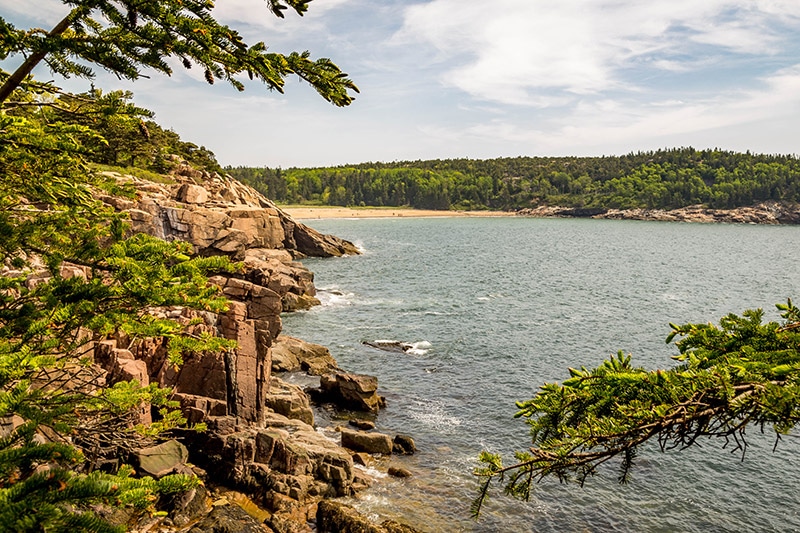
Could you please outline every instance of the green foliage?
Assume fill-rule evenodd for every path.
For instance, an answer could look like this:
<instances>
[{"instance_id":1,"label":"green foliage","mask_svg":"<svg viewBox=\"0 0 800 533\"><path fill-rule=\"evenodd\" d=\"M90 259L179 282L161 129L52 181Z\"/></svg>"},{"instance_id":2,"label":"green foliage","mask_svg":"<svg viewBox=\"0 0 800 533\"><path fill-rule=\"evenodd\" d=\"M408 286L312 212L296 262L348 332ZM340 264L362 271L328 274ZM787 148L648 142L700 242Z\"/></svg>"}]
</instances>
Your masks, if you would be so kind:
<instances>
[{"instance_id":1,"label":"green foliage","mask_svg":"<svg viewBox=\"0 0 800 533\"><path fill-rule=\"evenodd\" d=\"M151 119L154 115L151 111L137 106L132 101L132 93L128 91L114 91L106 93L94 88L83 94L71 94L58 91L50 92L45 86L37 93L19 91L16 95L18 99L4 104L7 114L40 123L65 123L85 128L79 135L81 155L93 164L92 168L116 171L159 182L167 180L160 174L173 169L175 156L180 160L186 160L195 168L210 171L222 171L213 153L205 147L183 141L177 133L164 129Z\"/></svg>"},{"instance_id":2,"label":"green foliage","mask_svg":"<svg viewBox=\"0 0 800 533\"><path fill-rule=\"evenodd\" d=\"M777 442L800 422L800 311L790 300L778 306L784 321L763 323L763 310L747 310L740 316L730 314L721 319L719 325L699 324L671 325L672 331L666 340L669 344L679 335L677 360L682 364L672 369L651 371L633 365L631 356L622 353L612 356L596 369L569 369L570 377L560 384L544 384L534 398L518 403L517 417L525 417L531 429L532 446L528 451L518 454L516 464L504 467L498 457L484 452L480 459L484 466L474 472L482 479L481 492L472 509L476 517L485 501L492 479L500 479L509 495L527 498L534 482L552 476L563 482L576 481L582 484L606 462L618 461L620 483L628 480L640 446L653 439L664 450L693 446L702 438L721 439L723 446L743 451L748 446L744 431L748 426L771 427Z\"/></svg>"},{"instance_id":3,"label":"green foliage","mask_svg":"<svg viewBox=\"0 0 800 533\"><path fill-rule=\"evenodd\" d=\"M142 166L157 171L167 170L166 154L175 154L212 171L219 168L211 152L187 142L151 121L152 113L131 103L131 93L92 91L74 96L27 77L41 60L59 75L92 77L91 64L134 80L147 68L170 74L169 57L178 58L186 68L201 67L209 83L222 78L241 90L244 86L237 76L245 74L280 92L288 74L297 74L335 105L348 105L357 87L328 59L311 60L308 53L270 54L262 42L248 47L234 30L217 23L212 14L213 2L189 0L150 2L64 0L66 17L50 31L17 29L0 17L0 59L23 55L24 63L12 74L0 73L0 282L0 418L12 427L0 436L0 531L118 531L92 512L95 504L126 506L150 512L158 495L183 490L198 482L187 476L168 476L160 480L134 478L129 468L110 475L91 470L100 455L141 445L142 440L186 423L169 391L128 381L105 387L104 374L85 357L91 343L111 334L167 339L169 360L179 365L185 352L232 350L234 342L207 335L191 335L187 325L160 317L151 310L172 306L220 312L227 304L206 276L238 268L223 257L193 258L191 245L129 234L125 217L98 200L105 195L127 196L134 193L89 164ZM280 18L288 7L302 15L309 0L270 0L267 7ZM143 408L157 410L156 423L143 425L138 414Z\"/></svg>"},{"instance_id":4,"label":"green foliage","mask_svg":"<svg viewBox=\"0 0 800 533\"><path fill-rule=\"evenodd\" d=\"M185 351L228 350L232 342L210 337L187 337L181 324L148 314L147 308L177 305L220 312L226 303L208 283L205 275L235 268L224 258L191 258L191 247L184 243L169 243L142 235L126 236L124 218L98 200L98 192L126 194L114 181L90 171L83 158L87 151L82 140L95 141L100 137L85 125L56 121L50 122L0 113L0 265L6 266L6 275L0 278L0 418L18 424L0 443L0 531L114 531L90 511L88 505L101 502L147 509L160 493L197 483L184 477L156 480L97 473L79 473L87 458L73 446L78 445L88 450L110 445L123 447L186 423L169 399L170 392L153 385L144 388L134 382L101 387L101 374L83 359L88 343L105 333L124 332L133 337L165 337L171 340L169 354L177 364ZM149 427L137 426L135 414L144 404L160 409L160 419ZM117 442L108 442L109 435L116 435Z\"/></svg>"},{"instance_id":5,"label":"green foliage","mask_svg":"<svg viewBox=\"0 0 800 533\"><path fill-rule=\"evenodd\" d=\"M338 67L326 58L311 60L308 52L284 54L269 52L263 41L249 46L234 29L218 23L213 15L214 2L210 0L174 0L155 2L133 2L122 0L63 0L66 15L51 31L18 29L0 17L0 31L4 38L0 47L0 59L22 54L28 59L0 86L0 102L5 101L39 62L44 61L54 73L64 76L92 77L93 71L86 63L97 65L123 78L134 80L142 76L142 69L151 69L167 75L173 73L168 58L178 59L187 70L195 66L203 70L207 82L212 85L217 79L226 81L238 90L244 90L242 75L261 81L270 89L283 92L286 77L293 74L308 82L322 97L338 106L348 105L353 99L351 92L357 92L357 88ZM310 0L270 0L268 8L280 18L288 7L301 15L306 11Z\"/></svg>"},{"instance_id":6,"label":"green foliage","mask_svg":"<svg viewBox=\"0 0 800 533\"><path fill-rule=\"evenodd\" d=\"M617 157L526 157L479 160L462 159L366 164L328 168L273 170L267 168L227 167L226 171L278 201L292 203L316 202L331 205L407 206L432 209L489 209L510 210L541 205L551 205L602 210L616 208L670 209L701 204L714 208L735 208L767 200L800 202L800 160L793 156L759 155L687 148L634 153Z\"/></svg>"}]
</instances>

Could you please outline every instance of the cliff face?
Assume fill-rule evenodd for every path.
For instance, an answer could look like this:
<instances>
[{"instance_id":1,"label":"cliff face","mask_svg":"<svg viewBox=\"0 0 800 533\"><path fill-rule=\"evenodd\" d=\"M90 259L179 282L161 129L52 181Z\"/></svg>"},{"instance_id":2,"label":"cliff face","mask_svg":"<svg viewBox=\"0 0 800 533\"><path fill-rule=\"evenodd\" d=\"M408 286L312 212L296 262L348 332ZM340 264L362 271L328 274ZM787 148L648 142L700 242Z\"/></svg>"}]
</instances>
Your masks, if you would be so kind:
<instances>
[{"instance_id":1,"label":"cliff face","mask_svg":"<svg viewBox=\"0 0 800 533\"><path fill-rule=\"evenodd\" d=\"M181 240L191 243L198 255L225 255L244 264L243 272L209 279L229 300L229 310L224 314L203 313L177 308L156 311L182 322L200 322L191 326L195 334L210 333L237 341L239 347L231 354L193 354L179 370L166 362L166 341L149 339L130 340L121 335L103 342L101 359L113 379L137 379L145 383L155 382L174 389L190 422L198 423L211 416L234 416L242 422L260 424L268 411L267 400L269 393L272 344L282 330L280 312L309 308L317 303L312 273L293 259L308 256L337 256L359 253L353 244L329 235L323 235L293 220L258 192L226 176L204 173L182 164L171 177L174 183L160 184L111 173L118 181L132 184L138 195L133 200L107 196L101 200L130 215L133 232L142 232L167 240Z\"/></svg>"},{"instance_id":2,"label":"cliff face","mask_svg":"<svg viewBox=\"0 0 800 533\"><path fill-rule=\"evenodd\" d=\"M116 197L106 197L102 199L119 210L129 213L134 230L169 240L183 240L193 244L199 255L228 255L240 260L248 249L284 249L296 258L307 256L325 257L358 254L356 247L350 242L320 233L292 219L261 194L229 177L205 173L183 165L171 176L176 183L160 184L112 173L119 181L132 183L139 195L138 200L129 200Z\"/></svg>"}]
</instances>

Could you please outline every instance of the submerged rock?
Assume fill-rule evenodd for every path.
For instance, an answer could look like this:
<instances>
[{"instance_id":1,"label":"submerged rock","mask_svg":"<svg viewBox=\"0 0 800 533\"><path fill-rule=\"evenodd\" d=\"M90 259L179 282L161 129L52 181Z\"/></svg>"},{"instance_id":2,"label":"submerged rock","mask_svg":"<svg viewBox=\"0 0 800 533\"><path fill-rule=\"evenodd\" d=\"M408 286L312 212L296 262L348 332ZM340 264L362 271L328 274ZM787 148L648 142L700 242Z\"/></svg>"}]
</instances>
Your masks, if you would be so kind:
<instances>
[{"instance_id":1,"label":"submerged rock","mask_svg":"<svg viewBox=\"0 0 800 533\"><path fill-rule=\"evenodd\" d=\"M376 340L374 341L363 341L362 344L385 351L392 352L399 352L403 353L413 349L414 345L394 340Z\"/></svg>"},{"instance_id":2,"label":"submerged rock","mask_svg":"<svg viewBox=\"0 0 800 533\"><path fill-rule=\"evenodd\" d=\"M413 438L407 435L396 435L393 440L393 453L403 455L413 455L416 451L416 447Z\"/></svg>"},{"instance_id":3,"label":"submerged rock","mask_svg":"<svg viewBox=\"0 0 800 533\"><path fill-rule=\"evenodd\" d=\"M390 466L387 470L387 474L393 477L401 478L405 478L412 477L413 474L407 469L397 466Z\"/></svg>"},{"instance_id":4,"label":"submerged rock","mask_svg":"<svg viewBox=\"0 0 800 533\"><path fill-rule=\"evenodd\" d=\"M338 502L324 501L319 504L316 515L317 529L318 533L420 533L419 531L407 525L391 520L384 521L380 525L374 523L351 506Z\"/></svg>"}]
</instances>

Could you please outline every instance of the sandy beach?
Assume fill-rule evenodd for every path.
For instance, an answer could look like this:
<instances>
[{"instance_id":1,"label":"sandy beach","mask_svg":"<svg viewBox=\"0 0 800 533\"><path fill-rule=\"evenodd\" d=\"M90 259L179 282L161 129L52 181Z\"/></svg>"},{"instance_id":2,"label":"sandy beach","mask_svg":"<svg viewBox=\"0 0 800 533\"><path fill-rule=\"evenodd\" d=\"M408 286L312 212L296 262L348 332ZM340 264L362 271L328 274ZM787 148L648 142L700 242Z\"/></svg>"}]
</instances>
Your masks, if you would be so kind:
<instances>
[{"instance_id":1,"label":"sandy beach","mask_svg":"<svg viewBox=\"0 0 800 533\"><path fill-rule=\"evenodd\" d=\"M282 210L296 220L313 219L348 218L382 218L405 217L493 217L514 216L514 212L494 211L459 211L425 210L406 208L362 208L318 206L311 207L299 206L278 206Z\"/></svg>"}]
</instances>

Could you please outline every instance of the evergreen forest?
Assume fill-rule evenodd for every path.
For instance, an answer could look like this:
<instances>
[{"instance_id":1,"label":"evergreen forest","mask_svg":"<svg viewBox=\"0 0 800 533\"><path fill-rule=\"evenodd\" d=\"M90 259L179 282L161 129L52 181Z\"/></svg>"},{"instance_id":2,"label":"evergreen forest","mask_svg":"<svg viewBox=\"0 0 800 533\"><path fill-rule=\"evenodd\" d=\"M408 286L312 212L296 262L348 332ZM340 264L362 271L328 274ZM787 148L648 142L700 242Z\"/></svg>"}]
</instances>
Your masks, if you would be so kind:
<instances>
[{"instance_id":1,"label":"evergreen forest","mask_svg":"<svg viewBox=\"0 0 800 533\"><path fill-rule=\"evenodd\" d=\"M586 157L520 157L483 160L459 159L362 164L322 168L279 168L225 167L227 172L273 199L282 203L348 206L383 206L446 210L511 210L546 205L593 209L674 209L696 204L719 209L731 209L769 200L792 202L800 201L800 161L795 155L770 155L734 152L717 149L700 150L687 147L631 153L621 156Z\"/></svg>"}]
</instances>

